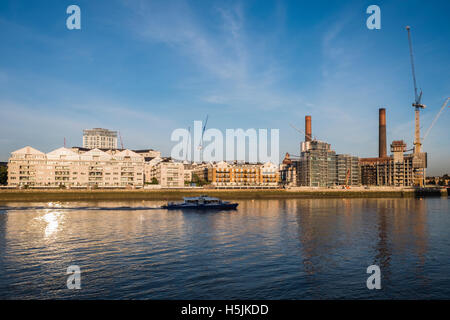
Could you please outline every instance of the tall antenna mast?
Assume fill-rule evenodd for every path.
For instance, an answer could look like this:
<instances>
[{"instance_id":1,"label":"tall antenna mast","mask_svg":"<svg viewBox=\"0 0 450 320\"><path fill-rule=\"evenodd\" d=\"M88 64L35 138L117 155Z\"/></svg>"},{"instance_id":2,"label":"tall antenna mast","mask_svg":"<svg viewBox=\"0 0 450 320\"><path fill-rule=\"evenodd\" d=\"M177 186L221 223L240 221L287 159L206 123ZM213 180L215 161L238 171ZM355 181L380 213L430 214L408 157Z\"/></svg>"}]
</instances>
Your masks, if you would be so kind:
<instances>
[{"instance_id":1,"label":"tall antenna mast","mask_svg":"<svg viewBox=\"0 0 450 320\"><path fill-rule=\"evenodd\" d=\"M205 132L208 120L209 115L206 115L206 117L204 125L202 129L201 137L200 142L198 148L200 151L200 162L203 162L203 156L202 158L203 151L202 153L203 145L203 140L204 132Z\"/></svg>"},{"instance_id":2,"label":"tall antenna mast","mask_svg":"<svg viewBox=\"0 0 450 320\"><path fill-rule=\"evenodd\" d=\"M120 132L119 130L119 135L121 147L121 149L124 149L122 137Z\"/></svg>"},{"instance_id":3,"label":"tall antenna mast","mask_svg":"<svg viewBox=\"0 0 450 320\"><path fill-rule=\"evenodd\" d=\"M188 156L191 150L190 145L190 138L191 132L190 134L191 130L189 129L191 129L189 125L188 130L188 136L186 150L185 155L185 159L187 162Z\"/></svg>"}]
</instances>

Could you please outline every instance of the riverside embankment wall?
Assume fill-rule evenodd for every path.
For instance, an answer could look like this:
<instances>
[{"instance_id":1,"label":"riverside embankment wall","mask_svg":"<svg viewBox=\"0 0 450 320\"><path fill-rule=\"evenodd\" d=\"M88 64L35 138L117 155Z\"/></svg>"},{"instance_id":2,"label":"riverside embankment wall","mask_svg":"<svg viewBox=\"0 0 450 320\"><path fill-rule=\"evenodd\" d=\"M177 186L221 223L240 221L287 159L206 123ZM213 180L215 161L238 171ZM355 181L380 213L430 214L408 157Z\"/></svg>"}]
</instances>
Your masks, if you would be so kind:
<instances>
[{"instance_id":1,"label":"riverside embankment wall","mask_svg":"<svg viewBox=\"0 0 450 320\"><path fill-rule=\"evenodd\" d=\"M0 190L0 201L68 201L91 200L180 200L186 196L197 196L205 194L223 199L273 199L296 198L395 198L421 196L447 196L447 191L444 189L436 189L426 192L418 193L418 190L411 189L391 188L373 188L369 189L357 188L347 190L339 189L303 188L260 190L226 190L204 189L191 189L187 189L129 190L105 190L101 189L93 190L75 190L71 189L65 190L35 190L31 189L23 190L14 189Z\"/></svg>"}]
</instances>

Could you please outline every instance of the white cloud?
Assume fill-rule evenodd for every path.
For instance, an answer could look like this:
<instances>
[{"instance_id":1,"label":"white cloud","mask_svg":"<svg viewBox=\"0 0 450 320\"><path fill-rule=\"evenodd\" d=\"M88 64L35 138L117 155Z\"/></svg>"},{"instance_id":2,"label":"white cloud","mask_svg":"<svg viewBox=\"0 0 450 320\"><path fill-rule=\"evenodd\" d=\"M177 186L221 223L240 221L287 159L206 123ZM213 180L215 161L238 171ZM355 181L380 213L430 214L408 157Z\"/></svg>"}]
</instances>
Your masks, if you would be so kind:
<instances>
[{"instance_id":1,"label":"white cloud","mask_svg":"<svg viewBox=\"0 0 450 320\"><path fill-rule=\"evenodd\" d=\"M245 8L240 4L220 7L213 10L211 14L216 23L212 26L216 32L211 32L196 18L194 13L186 2L180 1L168 4L152 3L141 1L137 4L125 2L127 6L141 17L132 22L133 30L142 40L163 43L180 55L189 58L191 62L200 67L200 73L213 80L206 84L202 82L198 84L197 90L203 92L200 100L208 103L224 105L232 109L256 109L265 110L286 109L294 106L298 107L298 102L304 100L300 92L289 92L280 83L286 75L276 59L264 52L273 49L274 44L255 41L255 37L250 37L246 30ZM189 84L191 90L195 85Z\"/></svg>"}]
</instances>

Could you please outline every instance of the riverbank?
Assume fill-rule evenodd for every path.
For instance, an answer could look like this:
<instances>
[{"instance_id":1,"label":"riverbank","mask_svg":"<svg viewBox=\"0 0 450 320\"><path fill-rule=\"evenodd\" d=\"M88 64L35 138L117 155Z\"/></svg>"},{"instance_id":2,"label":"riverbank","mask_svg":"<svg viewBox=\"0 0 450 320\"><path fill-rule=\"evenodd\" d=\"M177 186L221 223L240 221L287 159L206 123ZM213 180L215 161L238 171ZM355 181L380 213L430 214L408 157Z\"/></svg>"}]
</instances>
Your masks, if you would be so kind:
<instances>
[{"instance_id":1,"label":"riverbank","mask_svg":"<svg viewBox=\"0 0 450 320\"><path fill-rule=\"evenodd\" d=\"M184 197L189 196L198 196L202 194L206 194L223 199L274 199L297 198L394 198L413 197L418 195L417 191L412 189L352 189L348 190L336 189L302 189L299 188L291 190L280 189L270 190L242 190L184 189L134 190L43 190L0 190L0 201L68 201L91 200L180 200ZM436 190L427 194L420 194L420 196L447 196L447 192Z\"/></svg>"}]
</instances>

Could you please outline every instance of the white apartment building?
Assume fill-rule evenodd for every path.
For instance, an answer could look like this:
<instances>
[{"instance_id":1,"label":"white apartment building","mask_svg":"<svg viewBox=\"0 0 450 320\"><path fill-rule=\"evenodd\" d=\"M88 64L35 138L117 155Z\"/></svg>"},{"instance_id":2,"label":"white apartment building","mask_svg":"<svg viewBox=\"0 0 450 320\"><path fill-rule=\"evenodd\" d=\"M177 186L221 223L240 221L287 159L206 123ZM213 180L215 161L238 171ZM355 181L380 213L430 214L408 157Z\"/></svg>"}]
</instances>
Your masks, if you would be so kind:
<instances>
[{"instance_id":1,"label":"white apartment building","mask_svg":"<svg viewBox=\"0 0 450 320\"><path fill-rule=\"evenodd\" d=\"M40 151L28 146L13 152L12 153L8 163L8 186L55 187L59 186L74 187L126 187L128 186L139 187L143 186L144 180L144 158L130 150L124 150L113 155L97 149L93 149L87 152L79 153L67 148L60 148L46 154Z\"/></svg>"},{"instance_id":2,"label":"white apartment building","mask_svg":"<svg viewBox=\"0 0 450 320\"><path fill-rule=\"evenodd\" d=\"M145 178L145 183L152 183L153 178L157 178L156 179L159 185L164 188L178 187L184 187L184 167L183 163L177 162L167 158L161 158L157 157L147 162L146 161L144 166Z\"/></svg>"},{"instance_id":3,"label":"white apartment building","mask_svg":"<svg viewBox=\"0 0 450 320\"><path fill-rule=\"evenodd\" d=\"M107 129L99 128L95 128L91 129L87 129L83 130L83 148L93 149L97 148L102 149L117 149L117 131L111 131Z\"/></svg>"},{"instance_id":4,"label":"white apartment building","mask_svg":"<svg viewBox=\"0 0 450 320\"><path fill-rule=\"evenodd\" d=\"M163 160L161 159L163 158L157 157L145 162L144 163L144 183L147 184L151 184L154 177L159 183L158 177L157 179L156 175L156 165Z\"/></svg>"},{"instance_id":5,"label":"white apartment building","mask_svg":"<svg viewBox=\"0 0 450 320\"><path fill-rule=\"evenodd\" d=\"M279 182L279 170L278 166L270 162L265 162L260 168L260 184L264 185L277 186Z\"/></svg>"}]
</instances>

